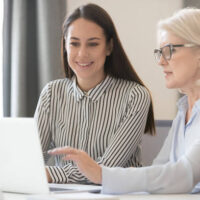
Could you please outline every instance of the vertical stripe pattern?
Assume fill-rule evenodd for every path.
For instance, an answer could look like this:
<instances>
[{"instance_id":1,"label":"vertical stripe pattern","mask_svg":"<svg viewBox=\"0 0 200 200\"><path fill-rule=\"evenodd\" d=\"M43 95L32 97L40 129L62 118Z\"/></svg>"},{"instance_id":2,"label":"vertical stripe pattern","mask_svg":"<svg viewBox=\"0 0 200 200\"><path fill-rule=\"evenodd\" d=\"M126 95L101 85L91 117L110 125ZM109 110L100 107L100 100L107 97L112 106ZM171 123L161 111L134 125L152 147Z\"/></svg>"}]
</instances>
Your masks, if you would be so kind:
<instances>
[{"instance_id":1,"label":"vertical stripe pattern","mask_svg":"<svg viewBox=\"0 0 200 200\"><path fill-rule=\"evenodd\" d=\"M112 167L118 166L123 167L140 166L140 146L142 135L144 131L150 103L150 96L144 87L134 82L114 78L107 75L106 79L86 94L76 85L76 79L62 79L53 81L46 85L41 94L34 117L37 121L43 151L46 152L50 147L57 147L70 146L85 151L95 160L102 165ZM82 175L72 161L64 161L58 156L55 158L56 166L48 166L48 170L54 183L89 183L86 177Z\"/></svg>"}]
</instances>

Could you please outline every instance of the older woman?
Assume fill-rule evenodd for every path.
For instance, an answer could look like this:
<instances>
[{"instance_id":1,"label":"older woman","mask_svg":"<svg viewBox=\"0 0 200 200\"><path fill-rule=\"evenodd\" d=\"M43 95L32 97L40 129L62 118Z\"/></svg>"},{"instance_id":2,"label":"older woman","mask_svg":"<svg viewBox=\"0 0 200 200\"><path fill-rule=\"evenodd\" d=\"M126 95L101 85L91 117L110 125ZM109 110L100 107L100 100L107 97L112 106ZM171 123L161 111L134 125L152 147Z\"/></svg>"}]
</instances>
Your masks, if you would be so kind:
<instances>
[{"instance_id":1,"label":"older woman","mask_svg":"<svg viewBox=\"0 0 200 200\"><path fill-rule=\"evenodd\" d=\"M159 49L155 49L154 52L159 65L163 68L167 88L177 88L185 95L178 101L178 112L176 117L173 122L170 132L160 152L154 161L152 166L139 168L130 168L126 169L120 168L110 168L98 165L84 152L70 148L55 149L51 154L66 154L65 159L74 161L82 173L92 181L103 185L103 193L124 193L140 191L146 191L152 193L184 193L198 191L198 182L200 182L200 93L200 10L193 8L187 8L181 10L171 17L158 23L158 37Z\"/></svg>"}]
</instances>

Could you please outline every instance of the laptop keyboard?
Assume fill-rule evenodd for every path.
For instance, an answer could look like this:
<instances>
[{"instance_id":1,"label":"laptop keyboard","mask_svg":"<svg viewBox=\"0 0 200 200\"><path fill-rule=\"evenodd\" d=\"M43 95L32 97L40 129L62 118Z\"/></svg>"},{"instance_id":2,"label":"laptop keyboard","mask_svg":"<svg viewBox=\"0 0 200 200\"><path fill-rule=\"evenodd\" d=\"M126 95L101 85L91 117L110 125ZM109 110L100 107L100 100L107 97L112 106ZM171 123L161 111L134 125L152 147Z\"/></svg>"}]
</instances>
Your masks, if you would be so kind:
<instances>
[{"instance_id":1,"label":"laptop keyboard","mask_svg":"<svg viewBox=\"0 0 200 200\"><path fill-rule=\"evenodd\" d=\"M50 191L53 192L59 192L70 191L74 191L74 189L61 188L55 187L49 187Z\"/></svg>"}]
</instances>

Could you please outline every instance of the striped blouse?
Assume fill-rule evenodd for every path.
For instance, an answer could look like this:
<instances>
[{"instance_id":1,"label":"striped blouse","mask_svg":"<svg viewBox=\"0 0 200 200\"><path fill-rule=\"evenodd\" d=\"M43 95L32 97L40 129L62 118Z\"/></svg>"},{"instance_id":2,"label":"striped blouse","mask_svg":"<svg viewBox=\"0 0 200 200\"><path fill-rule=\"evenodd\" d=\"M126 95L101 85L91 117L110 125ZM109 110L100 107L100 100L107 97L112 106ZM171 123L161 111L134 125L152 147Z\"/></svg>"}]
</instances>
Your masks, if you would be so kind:
<instances>
[{"instance_id":1,"label":"striped blouse","mask_svg":"<svg viewBox=\"0 0 200 200\"><path fill-rule=\"evenodd\" d=\"M76 83L76 78L55 80L47 84L41 93L35 114L35 118L37 121L43 152L45 152L51 147L57 147L70 146L84 151L101 165L112 167L116 166L125 167L135 166L136 167L140 166L140 145L142 136L144 132L150 103L150 96L147 90L142 86L134 82L128 81L107 76L100 84L85 93L80 89ZM47 168L54 183L89 183L89 180L83 175L79 171L72 161L63 161L60 155L55 158L55 166L48 166Z\"/></svg>"}]
</instances>

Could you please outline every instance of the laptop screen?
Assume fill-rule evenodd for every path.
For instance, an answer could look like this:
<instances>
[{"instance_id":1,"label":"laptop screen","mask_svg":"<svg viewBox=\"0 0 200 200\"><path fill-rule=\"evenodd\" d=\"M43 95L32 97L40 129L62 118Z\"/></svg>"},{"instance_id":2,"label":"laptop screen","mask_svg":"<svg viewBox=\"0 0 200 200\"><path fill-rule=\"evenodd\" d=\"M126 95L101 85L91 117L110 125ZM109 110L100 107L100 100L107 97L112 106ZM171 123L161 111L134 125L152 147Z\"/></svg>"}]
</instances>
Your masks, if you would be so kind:
<instances>
[{"instance_id":1,"label":"laptop screen","mask_svg":"<svg viewBox=\"0 0 200 200\"><path fill-rule=\"evenodd\" d=\"M0 170L0 190L9 192L30 193L34 194L37 193L49 193L49 190L45 170L43 157L41 148L40 141L37 131L37 127L35 122L33 118L0 118L0 157L1 161Z\"/></svg>"},{"instance_id":2,"label":"laptop screen","mask_svg":"<svg viewBox=\"0 0 200 200\"><path fill-rule=\"evenodd\" d=\"M0 181L0 191L20 193L37 194L45 194L50 193L50 189L55 193L88 191L89 192L98 192L101 190L101 186L90 185L74 184L48 184L46 175L44 162L42 153L41 146L36 124L34 118L1 118L0 121Z\"/></svg>"}]
</instances>

